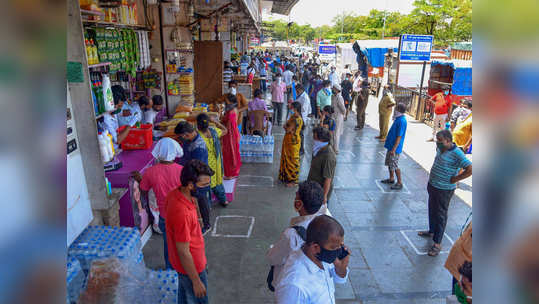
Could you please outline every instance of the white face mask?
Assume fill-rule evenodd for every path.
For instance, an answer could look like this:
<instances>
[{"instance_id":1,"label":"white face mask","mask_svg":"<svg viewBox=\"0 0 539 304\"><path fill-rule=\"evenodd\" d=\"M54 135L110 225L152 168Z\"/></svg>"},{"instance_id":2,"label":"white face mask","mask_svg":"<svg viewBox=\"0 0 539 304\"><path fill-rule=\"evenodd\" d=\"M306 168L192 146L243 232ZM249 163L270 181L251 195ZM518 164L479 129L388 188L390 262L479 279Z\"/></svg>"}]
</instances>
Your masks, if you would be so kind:
<instances>
[{"instance_id":1,"label":"white face mask","mask_svg":"<svg viewBox=\"0 0 539 304\"><path fill-rule=\"evenodd\" d=\"M235 95L236 95L236 89L237 88L233 87L231 88L230 89L230 94Z\"/></svg>"},{"instance_id":2,"label":"white face mask","mask_svg":"<svg viewBox=\"0 0 539 304\"><path fill-rule=\"evenodd\" d=\"M282 80L282 78L281 77L277 77L277 81L279 84Z\"/></svg>"}]
</instances>

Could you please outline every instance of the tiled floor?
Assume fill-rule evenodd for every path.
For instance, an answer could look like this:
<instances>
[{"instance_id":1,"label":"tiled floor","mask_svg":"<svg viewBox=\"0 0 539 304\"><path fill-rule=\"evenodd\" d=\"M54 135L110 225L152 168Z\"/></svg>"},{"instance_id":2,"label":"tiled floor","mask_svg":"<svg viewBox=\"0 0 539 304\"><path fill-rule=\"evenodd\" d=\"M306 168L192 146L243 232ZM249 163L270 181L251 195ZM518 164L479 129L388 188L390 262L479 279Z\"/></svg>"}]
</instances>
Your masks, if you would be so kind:
<instances>
[{"instance_id":1,"label":"tiled floor","mask_svg":"<svg viewBox=\"0 0 539 304\"><path fill-rule=\"evenodd\" d=\"M400 163L406 188L402 191L392 191L376 181L387 177L387 170L383 164L385 152L383 145L373 139L377 132L377 125L367 126L363 131L354 131L355 119L352 113L345 125L334 186L335 190L329 204L332 214L345 226L345 241L352 249L349 283L337 288L338 303L445 303L445 298L451 291L451 275L443 268L448 253L443 253L434 258L421 254L431 243L416 236L414 231L428 226L426 184L428 176L424 164L432 163L432 159L416 161L418 146L409 142L424 142L424 138L415 138L425 130L413 131L424 126L410 123L404 150L406 157L401 157ZM288 224L290 218L296 215L293 206L295 189L285 188L277 179L283 130L278 126L274 129L275 139L275 158L273 164L244 164L241 170L235 201L226 209L216 205L212 211L212 222L221 215L216 228L217 236L206 235L206 248L209 272L209 291L211 303L273 303L273 295L266 287L266 278L269 267L265 258L266 251ZM455 195L450 206L449 219L443 244L445 252L458 237L460 230L470 211L470 207ZM154 235L144 249L145 261L149 267L162 268L162 237ZM310 153L306 153L302 160L300 179L305 180L309 169ZM377 100L372 99L369 106L367 122L377 121L375 104ZM305 131L306 151L312 151L310 127ZM254 222L249 237L228 237L224 236L247 234L252 217Z\"/></svg>"}]
</instances>

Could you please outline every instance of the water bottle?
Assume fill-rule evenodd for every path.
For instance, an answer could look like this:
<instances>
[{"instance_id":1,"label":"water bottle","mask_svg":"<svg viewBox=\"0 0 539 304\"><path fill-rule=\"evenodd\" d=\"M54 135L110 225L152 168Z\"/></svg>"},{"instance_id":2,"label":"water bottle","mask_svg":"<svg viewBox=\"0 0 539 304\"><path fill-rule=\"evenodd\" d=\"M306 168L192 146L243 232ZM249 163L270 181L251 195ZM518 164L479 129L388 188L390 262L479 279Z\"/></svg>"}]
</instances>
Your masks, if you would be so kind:
<instances>
[{"instance_id":1,"label":"water bottle","mask_svg":"<svg viewBox=\"0 0 539 304\"><path fill-rule=\"evenodd\" d=\"M445 128L446 130L450 130L451 125L450 122L446 122L445 124Z\"/></svg>"}]
</instances>

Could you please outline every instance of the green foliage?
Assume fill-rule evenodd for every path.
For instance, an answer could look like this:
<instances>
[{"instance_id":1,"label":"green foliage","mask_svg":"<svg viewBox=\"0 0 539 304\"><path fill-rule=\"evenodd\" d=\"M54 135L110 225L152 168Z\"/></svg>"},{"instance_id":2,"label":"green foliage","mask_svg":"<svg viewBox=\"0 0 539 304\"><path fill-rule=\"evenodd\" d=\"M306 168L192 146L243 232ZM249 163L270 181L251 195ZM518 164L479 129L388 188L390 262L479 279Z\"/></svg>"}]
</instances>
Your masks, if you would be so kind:
<instances>
[{"instance_id":1,"label":"green foliage","mask_svg":"<svg viewBox=\"0 0 539 304\"><path fill-rule=\"evenodd\" d=\"M347 13L334 17L331 24L313 28L309 25L300 25L293 23L288 27L286 22L278 20L267 22L274 24L272 37L276 40L284 40L288 39L305 42L309 42L317 38L339 42L348 42L360 39L380 39L384 37L394 37L405 33L412 34L427 34L434 35L435 43L440 46L446 46L457 41L470 41L472 37L472 0L415 0L414 9L409 15L404 15L397 12L386 12L372 9L367 16L358 16L352 13Z\"/></svg>"}]
</instances>

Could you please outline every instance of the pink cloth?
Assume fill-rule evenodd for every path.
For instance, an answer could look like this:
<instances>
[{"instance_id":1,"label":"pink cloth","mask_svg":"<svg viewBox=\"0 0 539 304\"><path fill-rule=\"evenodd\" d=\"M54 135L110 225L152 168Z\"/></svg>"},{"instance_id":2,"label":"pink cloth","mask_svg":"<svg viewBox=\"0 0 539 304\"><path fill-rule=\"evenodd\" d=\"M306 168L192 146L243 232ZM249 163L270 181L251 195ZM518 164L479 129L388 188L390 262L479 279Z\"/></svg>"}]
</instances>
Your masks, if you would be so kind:
<instances>
[{"instance_id":1,"label":"pink cloth","mask_svg":"<svg viewBox=\"0 0 539 304\"><path fill-rule=\"evenodd\" d=\"M235 109L227 112L223 122L227 128L228 132L221 138L224 172L225 177L238 177L242 163L239 149L239 145L240 135L238 130L237 121L237 115Z\"/></svg>"},{"instance_id":2,"label":"pink cloth","mask_svg":"<svg viewBox=\"0 0 539 304\"><path fill-rule=\"evenodd\" d=\"M166 219L166 201L165 199L168 193L181 185L180 178L181 172L183 168L181 165L175 163L169 164L163 164L159 163L145 170L142 180L140 184L140 189L144 191L149 191L151 188L154 192L159 210L160 216Z\"/></svg>"},{"instance_id":3,"label":"pink cloth","mask_svg":"<svg viewBox=\"0 0 539 304\"><path fill-rule=\"evenodd\" d=\"M283 81L279 84L275 81L271 83L272 102L283 103L284 101L284 94L286 91L286 85Z\"/></svg>"}]
</instances>

